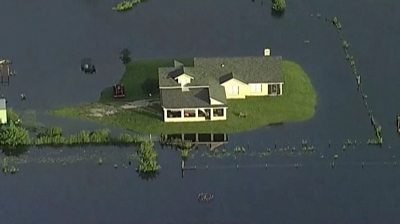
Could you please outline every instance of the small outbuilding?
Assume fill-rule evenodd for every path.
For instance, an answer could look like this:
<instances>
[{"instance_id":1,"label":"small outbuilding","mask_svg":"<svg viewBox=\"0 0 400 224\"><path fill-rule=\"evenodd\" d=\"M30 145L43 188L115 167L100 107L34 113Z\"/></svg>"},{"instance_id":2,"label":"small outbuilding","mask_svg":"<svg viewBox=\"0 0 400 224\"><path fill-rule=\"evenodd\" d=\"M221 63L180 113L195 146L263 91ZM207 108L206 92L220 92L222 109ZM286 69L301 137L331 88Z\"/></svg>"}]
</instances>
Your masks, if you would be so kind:
<instances>
[{"instance_id":1,"label":"small outbuilding","mask_svg":"<svg viewBox=\"0 0 400 224\"><path fill-rule=\"evenodd\" d=\"M2 124L6 124L7 122L7 112L6 103L6 99L2 98L0 98L0 123Z\"/></svg>"}]
</instances>

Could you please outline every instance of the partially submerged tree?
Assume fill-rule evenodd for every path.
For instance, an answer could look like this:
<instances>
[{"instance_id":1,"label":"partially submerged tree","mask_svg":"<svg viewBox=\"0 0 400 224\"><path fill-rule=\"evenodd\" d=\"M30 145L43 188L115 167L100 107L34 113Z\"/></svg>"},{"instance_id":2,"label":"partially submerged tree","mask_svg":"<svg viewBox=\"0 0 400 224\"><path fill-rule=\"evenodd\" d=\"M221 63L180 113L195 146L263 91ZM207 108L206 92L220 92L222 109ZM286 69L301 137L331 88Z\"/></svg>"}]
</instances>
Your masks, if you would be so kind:
<instances>
[{"instance_id":1,"label":"partially submerged tree","mask_svg":"<svg viewBox=\"0 0 400 224\"><path fill-rule=\"evenodd\" d=\"M130 53L129 49L125 48L120 52L120 58L124 65L125 63L125 65L128 64L131 60L131 56L130 58L131 51Z\"/></svg>"},{"instance_id":2,"label":"partially submerged tree","mask_svg":"<svg viewBox=\"0 0 400 224\"><path fill-rule=\"evenodd\" d=\"M139 173L155 173L161 168L157 160L157 153L154 148L154 143L150 141L145 141L147 142L142 142L139 149L138 150L138 160L139 164L137 169Z\"/></svg>"},{"instance_id":3,"label":"partially submerged tree","mask_svg":"<svg viewBox=\"0 0 400 224\"><path fill-rule=\"evenodd\" d=\"M26 146L30 144L31 144L31 139L27 130L21 127L15 126L12 121L11 121L9 125L2 126L0 129L0 145L7 147L11 147L13 148L21 146Z\"/></svg>"},{"instance_id":4,"label":"partially submerged tree","mask_svg":"<svg viewBox=\"0 0 400 224\"><path fill-rule=\"evenodd\" d=\"M277 12L282 12L284 11L286 7L286 3L285 0L272 0L272 9Z\"/></svg>"}]
</instances>

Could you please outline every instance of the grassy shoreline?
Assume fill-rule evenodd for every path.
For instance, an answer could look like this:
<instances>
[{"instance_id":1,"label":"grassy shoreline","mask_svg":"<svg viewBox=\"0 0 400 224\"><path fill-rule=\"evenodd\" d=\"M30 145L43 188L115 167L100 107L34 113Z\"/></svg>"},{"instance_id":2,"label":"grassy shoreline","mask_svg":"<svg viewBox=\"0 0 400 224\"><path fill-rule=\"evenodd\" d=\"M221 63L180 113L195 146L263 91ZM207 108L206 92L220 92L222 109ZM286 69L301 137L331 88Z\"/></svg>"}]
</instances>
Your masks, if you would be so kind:
<instances>
[{"instance_id":1,"label":"grassy shoreline","mask_svg":"<svg viewBox=\"0 0 400 224\"><path fill-rule=\"evenodd\" d=\"M285 83L283 87L283 95L278 97L248 97L244 100L228 100L227 121L217 121L186 123L164 123L161 118L161 115L156 106L138 109L122 109L121 107L126 101L146 98L146 88L137 88L142 85L148 80L154 80L157 76L156 69L160 66L167 66L172 60L145 60L135 62L127 65L126 71L120 82L125 85L128 94L130 93L124 101L114 102L110 100L110 96L106 94L107 90L103 90L99 104L95 103L84 105L67 107L55 109L50 111L53 115L71 118L85 119L115 126L142 133L171 133L192 132L215 133L219 132L230 133L234 133L246 131L262 127L271 124L285 122L303 121L312 118L315 113L315 108L317 101L317 95L308 76L299 65L291 61L284 61L284 65L283 70ZM90 116L93 110L109 112L103 116ZM247 114L245 118L238 116L240 112ZM157 99L158 94L153 94L152 98ZM185 62L190 64L189 59Z\"/></svg>"}]
</instances>

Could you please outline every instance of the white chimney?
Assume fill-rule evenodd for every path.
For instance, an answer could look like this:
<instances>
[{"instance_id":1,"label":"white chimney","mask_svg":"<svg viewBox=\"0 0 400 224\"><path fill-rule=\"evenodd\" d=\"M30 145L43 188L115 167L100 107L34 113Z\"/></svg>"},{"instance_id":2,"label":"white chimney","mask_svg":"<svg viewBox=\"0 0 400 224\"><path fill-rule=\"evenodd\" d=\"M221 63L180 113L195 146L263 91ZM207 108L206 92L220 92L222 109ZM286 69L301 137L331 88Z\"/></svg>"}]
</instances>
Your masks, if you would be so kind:
<instances>
[{"instance_id":1,"label":"white chimney","mask_svg":"<svg viewBox=\"0 0 400 224\"><path fill-rule=\"evenodd\" d=\"M269 48L265 48L264 51L264 56L270 56L271 51L270 50Z\"/></svg>"}]
</instances>

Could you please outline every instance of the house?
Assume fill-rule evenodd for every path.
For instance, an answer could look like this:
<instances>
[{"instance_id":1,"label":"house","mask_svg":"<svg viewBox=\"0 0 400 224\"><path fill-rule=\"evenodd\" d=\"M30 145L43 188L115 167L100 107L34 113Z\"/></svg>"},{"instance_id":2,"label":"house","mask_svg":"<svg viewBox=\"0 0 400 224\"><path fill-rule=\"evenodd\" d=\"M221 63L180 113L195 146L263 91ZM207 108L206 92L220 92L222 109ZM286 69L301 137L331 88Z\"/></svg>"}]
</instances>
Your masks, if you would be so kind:
<instances>
[{"instance_id":1,"label":"house","mask_svg":"<svg viewBox=\"0 0 400 224\"><path fill-rule=\"evenodd\" d=\"M7 112L6 103L6 99L2 98L0 100L0 124L6 124L7 122Z\"/></svg>"},{"instance_id":2,"label":"house","mask_svg":"<svg viewBox=\"0 0 400 224\"><path fill-rule=\"evenodd\" d=\"M283 94L282 89L283 85L282 64L282 57L260 56L252 56L248 57L232 57L194 58L194 67L187 67L178 61L174 61L174 67L162 67L158 69L161 105L165 122L202 121L227 120L226 114L228 107L227 99L244 99L248 96L279 96Z\"/></svg>"}]
</instances>

